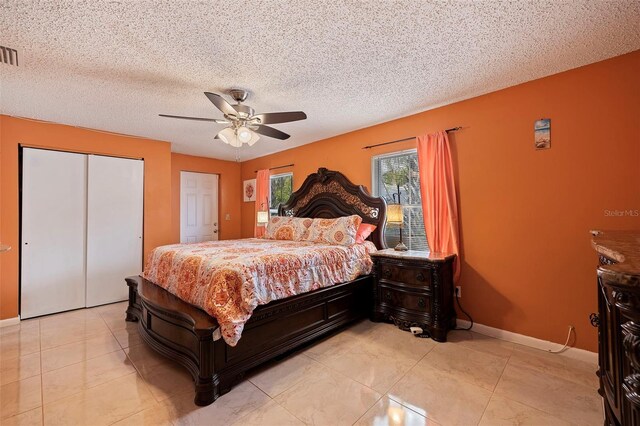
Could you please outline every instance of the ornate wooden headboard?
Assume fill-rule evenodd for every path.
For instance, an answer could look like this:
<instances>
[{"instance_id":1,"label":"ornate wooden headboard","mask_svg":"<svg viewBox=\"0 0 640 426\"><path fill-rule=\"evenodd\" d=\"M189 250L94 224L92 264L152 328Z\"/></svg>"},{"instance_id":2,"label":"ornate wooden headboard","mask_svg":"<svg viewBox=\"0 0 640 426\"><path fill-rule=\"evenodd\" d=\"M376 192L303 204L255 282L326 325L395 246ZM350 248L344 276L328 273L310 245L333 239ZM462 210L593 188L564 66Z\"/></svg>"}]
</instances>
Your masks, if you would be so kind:
<instances>
[{"instance_id":1,"label":"ornate wooden headboard","mask_svg":"<svg viewBox=\"0 0 640 426\"><path fill-rule=\"evenodd\" d=\"M364 223L369 223L377 226L376 230L368 238L379 248L385 248L384 239L384 227L386 215L386 204L385 199L371 196L364 186L354 184L340 172L329 170L325 168L319 168L317 173L310 174L306 179L298 191L293 192L287 203L281 204L278 211L279 216L287 216L321 218L334 218L356 214L362 217Z\"/></svg>"}]
</instances>

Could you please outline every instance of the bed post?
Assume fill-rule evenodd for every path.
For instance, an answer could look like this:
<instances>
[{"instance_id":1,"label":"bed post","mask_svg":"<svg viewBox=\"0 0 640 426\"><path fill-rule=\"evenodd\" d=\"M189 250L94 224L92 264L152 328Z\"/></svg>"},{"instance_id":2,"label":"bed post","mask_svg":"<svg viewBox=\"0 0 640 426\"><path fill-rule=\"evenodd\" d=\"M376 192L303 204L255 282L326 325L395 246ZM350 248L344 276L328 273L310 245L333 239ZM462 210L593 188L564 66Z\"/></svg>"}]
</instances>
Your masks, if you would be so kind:
<instances>
[{"instance_id":1,"label":"bed post","mask_svg":"<svg viewBox=\"0 0 640 426\"><path fill-rule=\"evenodd\" d=\"M214 347L214 343L211 333L200 334L199 349L199 357L198 374L195 380L195 396L194 403L199 406L205 406L210 404L216 400L220 395L220 380L215 372Z\"/></svg>"},{"instance_id":2,"label":"bed post","mask_svg":"<svg viewBox=\"0 0 640 426\"><path fill-rule=\"evenodd\" d=\"M139 315L141 311L139 304L137 300L137 282L130 277L125 279L126 282L129 288L129 303L126 312L126 316L125 320L129 322L137 322L139 319Z\"/></svg>"}]
</instances>

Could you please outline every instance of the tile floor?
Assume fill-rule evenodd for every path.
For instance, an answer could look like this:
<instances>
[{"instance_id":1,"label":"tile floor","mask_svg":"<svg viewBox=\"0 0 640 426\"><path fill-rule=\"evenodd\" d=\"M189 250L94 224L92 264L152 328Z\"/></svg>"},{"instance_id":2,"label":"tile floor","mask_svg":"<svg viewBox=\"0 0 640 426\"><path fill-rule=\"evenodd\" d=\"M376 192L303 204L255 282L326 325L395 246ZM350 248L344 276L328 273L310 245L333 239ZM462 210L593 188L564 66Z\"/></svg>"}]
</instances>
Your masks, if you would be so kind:
<instances>
[{"instance_id":1,"label":"tile floor","mask_svg":"<svg viewBox=\"0 0 640 426\"><path fill-rule=\"evenodd\" d=\"M381 425L601 425L603 420L594 366L469 332L452 331L449 343L438 344L428 339L419 339L392 326L364 321L278 362L274 362L248 374L246 380L207 408L193 405L193 388L189 373L149 349L140 339L134 325L124 322L124 303L23 321L20 325L0 329L0 392L2 425L152 425L175 424L206 425Z\"/></svg>"}]
</instances>

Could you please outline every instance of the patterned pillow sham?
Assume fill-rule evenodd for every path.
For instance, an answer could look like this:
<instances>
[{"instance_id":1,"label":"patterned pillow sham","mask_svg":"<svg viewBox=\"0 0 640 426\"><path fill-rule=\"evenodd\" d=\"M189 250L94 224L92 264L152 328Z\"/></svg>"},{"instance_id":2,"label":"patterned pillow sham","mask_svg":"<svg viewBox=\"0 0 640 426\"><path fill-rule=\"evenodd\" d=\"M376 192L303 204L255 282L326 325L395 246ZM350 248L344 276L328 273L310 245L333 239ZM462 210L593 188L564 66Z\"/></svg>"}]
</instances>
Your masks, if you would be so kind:
<instances>
[{"instance_id":1,"label":"patterned pillow sham","mask_svg":"<svg viewBox=\"0 0 640 426\"><path fill-rule=\"evenodd\" d=\"M313 219L307 235L303 235L304 240L309 241L326 244L343 245L349 246L356 243L356 235L363 218L357 215L348 216L332 219Z\"/></svg>"},{"instance_id":2,"label":"patterned pillow sham","mask_svg":"<svg viewBox=\"0 0 640 426\"><path fill-rule=\"evenodd\" d=\"M305 237L309 233L309 229L312 225L313 219L309 218L287 217L283 216L274 216L268 221L263 239L283 240L304 241Z\"/></svg>"}]
</instances>

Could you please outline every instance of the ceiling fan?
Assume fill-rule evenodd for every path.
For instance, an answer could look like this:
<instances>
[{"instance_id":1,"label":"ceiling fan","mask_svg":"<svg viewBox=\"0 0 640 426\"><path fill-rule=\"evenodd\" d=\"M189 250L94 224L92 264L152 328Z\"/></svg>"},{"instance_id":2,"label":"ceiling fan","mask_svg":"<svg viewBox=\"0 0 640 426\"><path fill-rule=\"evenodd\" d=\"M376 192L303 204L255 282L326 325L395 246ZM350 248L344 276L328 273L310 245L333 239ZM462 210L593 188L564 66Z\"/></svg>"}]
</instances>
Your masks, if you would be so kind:
<instances>
[{"instance_id":1,"label":"ceiling fan","mask_svg":"<svg viewBox=\"0 0 640 426\"><path fill-rule=\"evenodd\" d=\"M259 138L258 134L282 140L288 139L290 135L267 125L302 120L308 118L303 111L255 114L254 108L242 104L247 98L250 92L240 89L231 89L228 94L236 101L236 105L231 105L219 94L208 92L203 92L207 97L224 115L224 119L217 119L158 114L162 117L214 122L220 124L229 124L230 126L220 131L215 138L221 140L225 143L235 147L240 147L245 143L251 146L257 142Z\"/></svg>"}]
</instances>

